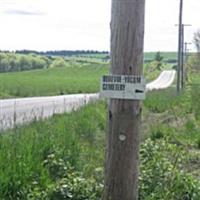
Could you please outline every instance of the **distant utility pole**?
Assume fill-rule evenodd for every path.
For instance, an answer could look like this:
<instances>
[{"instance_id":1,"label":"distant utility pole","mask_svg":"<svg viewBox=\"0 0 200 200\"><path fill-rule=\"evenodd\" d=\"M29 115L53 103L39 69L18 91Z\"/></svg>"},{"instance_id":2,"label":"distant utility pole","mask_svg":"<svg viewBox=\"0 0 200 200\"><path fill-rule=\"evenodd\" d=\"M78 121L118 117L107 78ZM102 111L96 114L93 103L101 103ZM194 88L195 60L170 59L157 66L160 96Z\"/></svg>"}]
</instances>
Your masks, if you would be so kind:
<instances>
[{"instance_id":1,"label":"distant utility pole","mask_svg":"<svg viewBox=\"0 0 200 200\"><path fill-rule=\"evenodd\" d=\"M107 144L106 157L105 178L105 182L103 200L138 200L138 176L139 154L139 136L141 121L141 107L140 100L115 99L111 99L109 104L108 119L108 127ZM135 75L139 76L142 75L143 67L143 51L144 29L144 24L145 0L112 0L111 38L111 68L110 73L113 75Z\"/></svg>"},{"instance_id":2,"label":"distant utility pole","mask_svg":"<svg viewBox=\"0 0 200 200\"><path fill-rule=\"evenodd\" d=\"M188 50L188 45L189 45L193 44L189 42L185 42L184 45L184 62L186 65L187 61L188 57L188 53L189 49ZM188 80L187 69L187 68L185 64L184 71L184 80Z\"/></svg>"},{"instance_id":3,"label":"distant utility pole","mask_svg":"<svg viewBox=\"0 0 200 200\"><path fill-rule=\"evenodd\" d=\"M179 22L178 27L179 25L178 42L178 53L177 74L177 92L179 95L180 90L183 89L184 85L184 53L184 27L187 26L192 26L189 24L184 24L182 23L183 9L183 0L180 0L179 15Z\"/></svg>"},{"instance_id":4,"label":"distant utility pole","mask_svg":"<svg viewBox=\"0 0 200 200\"><path fill-rule=\"evenodd\" d=\"M178 27L179 25L178 40L178 56L177 71L177 92L179 95L181 87L180 85L181 81L180 83L181 75L181 62L182 58L181 60L182 52L181 54L182 44L182 23L183 7L183 0L180 0L179 13L179 22Z\"/></svg>"},{"instance_id":5,"label":"distant utility pole","mask_svg":"<svg viewBox=\"0 0 200 200\"><path fill-rule=\"evenodd\" d=\"M184 43L184 39L185 35L184 37L185 27L188 26L193 26L190 24L182 24L181 29L181 34L180 38L181 40L180 45L181 43L180 50L178 53L178 56L180 56L180 60L178 60L178 64L179 62L178 66L177 75L180 74L179 75L181 76L179 77L177 76L177 79L178 80L178 78L181 80L179 81L180 83L179 89L183 89L184 85L185 77L184 79L184 75L185 71L184 73L185 68L184 70L185 62L185 58L184 60L185 54ZM178 82L177 83L177 89L178 87ZM176 24L175 26L180 26ZM178 74L178 71L180 72Z\"/></svg>"},{"instance_id":6,"label":"distant utility pole","mask_svg":"<svg viewBox=\"0 0 200 200\"><path fill-rule=\"evenodd\" d=\"M184 26L182 23L181 38L181 89L183 89L184 85Z\"/></svg>"},{"instance_id":7,"label":"distant utility pole","mask_svg":"<svg viewBox=\"0 0 200 200\"><path fill-rule=\"evenodd\" d=\"M181 86L182 90L184 87L185 77L184 79L185 75L184 76L185 72L185 61L187 61L183 58L185 58L185 52L184 43L185 45L184 41L185 35L184 33L186 25L187 26L191 26L191 24L182 24L181 40Z\"/></svg>"},{"instance_id":8,"label":"distant utility pole","mask_svg":"<svg viewBox=\"0 0 200 200\"><path fill-rule=\"evenodd\" d=\"M185 61L187 61L187 55L189 48L188 50L188 45L191 45L193 43L189 42L184 42L184 51Z\"/></svg>"}]
</instances>

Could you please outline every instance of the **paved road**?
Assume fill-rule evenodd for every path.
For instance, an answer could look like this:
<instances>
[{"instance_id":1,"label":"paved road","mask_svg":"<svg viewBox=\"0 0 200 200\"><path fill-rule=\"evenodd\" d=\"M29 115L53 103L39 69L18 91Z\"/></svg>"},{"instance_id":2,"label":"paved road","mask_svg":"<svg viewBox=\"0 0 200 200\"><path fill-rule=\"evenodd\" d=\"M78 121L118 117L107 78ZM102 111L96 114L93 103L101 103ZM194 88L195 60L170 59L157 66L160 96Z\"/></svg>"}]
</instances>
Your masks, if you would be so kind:
<instances>
[{"instance_id":1,"label":"paved road","mask_svg":"<svg viewBox=\"0 0 200 200\"><path fill-rule=\"evenodd\" d=\"M8 128L12 128L16 125L17 125L21 124L25 122L29 122L33 120L43 119L51 116L54 114L68 112L75 110L89 103L89 102L97 100L100 96L97 94L77 94L75 95L68 95L48 97L42 97L24 98L18 99L0 100L0 130L6 129Z\"/></svg>"},{"instance_id":2,"label":"paved road","mask_svg":"<svg viewBox=\"0 0 200 200\"><path fill-rule=\"evenodd\" d=\"M149 91L159 89L164 89L169 87L173 82L175 78L176 72L175 70L166 70L162 72L161 73L158 78L151 82L146 85L146 90Z\"/></svg>"},{"instance_id":3,"label":"paved road","mask_svg":"<svg viewBox=\"0 0 200 200\"><path fill-rule=\"evenodd\" d=\"M9 128L13 128L16 124L17 125L34 120L43 119L52 116L53 114L60 113L69 112L85 105L92 101L99 99L99 94L78 94L74 95L68 95L48 97L42 97L24 98L18 99L0 100L0 130ZM147 91L155 89L161 89L166 88L170 86L174 80L175 75L175 71L163 71L157 79L151 83L147 84Z\"/></svg>"}]
</instances>

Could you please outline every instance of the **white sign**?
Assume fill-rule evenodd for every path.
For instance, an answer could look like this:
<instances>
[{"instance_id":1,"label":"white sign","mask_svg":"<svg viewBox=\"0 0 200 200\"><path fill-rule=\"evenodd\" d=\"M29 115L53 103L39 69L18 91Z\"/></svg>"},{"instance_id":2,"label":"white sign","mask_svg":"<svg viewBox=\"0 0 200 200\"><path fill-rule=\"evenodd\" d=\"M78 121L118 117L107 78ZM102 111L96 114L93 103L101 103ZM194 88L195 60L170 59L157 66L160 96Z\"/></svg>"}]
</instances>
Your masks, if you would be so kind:
<instances>
[{"instance_id":1,"label":"white sign","mask_svg":"<svg viewBox=\"0 0 200 200\"><path fill-rule=\"evenodd\" d=\"M101 80L101 85L100 96L102 97L118 99L125 99L140 100L144 100L145 98L145 86L146 84L143 76L122 75L104 75Z\"/></svg>"}]
</instances>

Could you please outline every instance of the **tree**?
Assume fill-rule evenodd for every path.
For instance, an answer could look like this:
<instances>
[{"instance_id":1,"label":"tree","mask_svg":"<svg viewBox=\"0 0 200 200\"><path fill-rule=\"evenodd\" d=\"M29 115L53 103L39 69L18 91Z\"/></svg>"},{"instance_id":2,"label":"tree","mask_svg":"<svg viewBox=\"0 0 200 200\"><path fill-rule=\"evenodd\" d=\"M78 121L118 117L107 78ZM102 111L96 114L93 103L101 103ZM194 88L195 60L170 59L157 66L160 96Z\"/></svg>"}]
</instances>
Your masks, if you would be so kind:
<instances>
[{"instance_id":1,"label":"tree","mask_svg":"<svg viewBox=\"0 0 200 200\"><path fill-rule=\"evenodd\" d=\"M155 60L161 62L162 61L164 57L160 55L162 54L159 52L158 51L155 55L154 61Z\"/></svg>"},{"instance_id":2,"label":"tree","mask_svg":"<svg viewBox=\"0 0 200 200\"><path fill-rule=\"evenodd\" d=\"M188 68L189 66L191 70L196 70L196 71L200 69L200 30L196 31L194 34L193 41L195 45L197 52L197 54L195 54L191 57L190 58L188 62Z\"/></svg>"},{"instance_id":3,"label":"tree","mask_svg":"<svg viewBox=\"0 0 200 200\"><path fill-rule=\"evenodd\" d=\"M66 67L69 65L67 65L65 60L61 57L59 57L55 59L50 66L52 68L62 67Z\"/></svg>"},{"instance_id":4,"label":"tree","mask_svg":"<svg viewBox=\"0 0 200 200\"><path fill-rule=\"evenodd\" d=\"M194 39L193 37L194 43L195 45L198 53L200 54L200 30L196 31L194 34Z\"/></svg>"},{"instance_id":5,"label":"tree","mask_svg":"<svg viewBox=\"0 0 200 200\"><path fill-rule=\"evenodd\" d=\"M159 52L158 51L155 55L154 61L155 59L156 63L156 69L161 70L162 68L162 61L164 57L160 55L162 54Z\"/></svg>"},{"instance_id":6,"label":"tree","mask_svg":"<svg viewBox=\"0 0 200 200\"><path fill-rule=\"evenodd\" d=\"M29 57L24 55L23 55L21 56L20 56L19 60L20 68L22 71L25 70L30 70L32 67L31 61Z\"/></svg>"}]
</instances>

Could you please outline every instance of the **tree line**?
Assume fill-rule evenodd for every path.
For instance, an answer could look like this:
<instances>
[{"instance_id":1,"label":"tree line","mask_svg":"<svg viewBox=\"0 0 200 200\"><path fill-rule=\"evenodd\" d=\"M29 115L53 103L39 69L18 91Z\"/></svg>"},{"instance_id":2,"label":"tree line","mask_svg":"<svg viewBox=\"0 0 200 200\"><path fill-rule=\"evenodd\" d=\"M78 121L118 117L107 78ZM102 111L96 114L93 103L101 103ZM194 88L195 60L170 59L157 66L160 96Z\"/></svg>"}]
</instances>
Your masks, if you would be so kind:
<instances>
[{"instance_id":1,"label":"tree line","mask_svg":"<svg viewBox=\"0 0 200 200\"><path fill-rule=\"evenodd\" d=\"M79 55L96 54L107 54L110 52L104 51L88 50L63 50L47 51L40 51L24 50L18 50L14 53L23 54L34 54L38 55L53 56L75 56Z\"/></svg>"},{"instance_id":2,"label":"tree line","mask_svg":"<svg viewBox=\"0 0 200 200\"><path fill-rule=\"evenodd\" d=\"M0 72L11 72L22 71L26 70L39 69L48 68L52 62L53 61L49 58L45 56L41 56L32 54L26 55L22 55L14 53L2 53L1 51L0 56Z\"/></svg>"}]
</instances>

